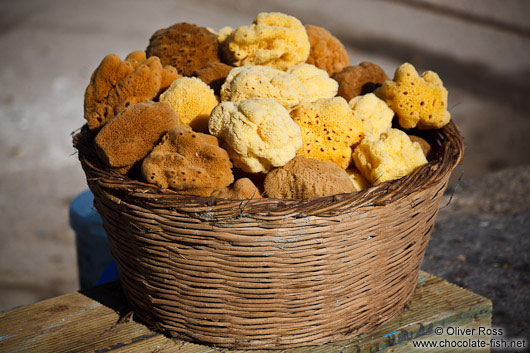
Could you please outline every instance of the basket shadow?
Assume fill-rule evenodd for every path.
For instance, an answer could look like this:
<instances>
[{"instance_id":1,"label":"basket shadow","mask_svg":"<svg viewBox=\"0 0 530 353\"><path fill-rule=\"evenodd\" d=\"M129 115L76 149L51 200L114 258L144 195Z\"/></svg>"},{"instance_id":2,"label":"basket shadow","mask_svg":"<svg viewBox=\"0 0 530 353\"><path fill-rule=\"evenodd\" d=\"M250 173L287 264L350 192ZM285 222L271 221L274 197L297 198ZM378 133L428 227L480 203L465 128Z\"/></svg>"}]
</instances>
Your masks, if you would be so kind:
<instances>
[{"instance_id":1,"label":"basket shadow","mask_svg":"<svg viewBox=\"0 0 530 353\"><path fill-rule=\"evenodd\" d=\"M83 295L118 313L121 321L133 311L125 296L120 281L113 281L84 290L78 291Z\"/></svg>"}]
</instances>

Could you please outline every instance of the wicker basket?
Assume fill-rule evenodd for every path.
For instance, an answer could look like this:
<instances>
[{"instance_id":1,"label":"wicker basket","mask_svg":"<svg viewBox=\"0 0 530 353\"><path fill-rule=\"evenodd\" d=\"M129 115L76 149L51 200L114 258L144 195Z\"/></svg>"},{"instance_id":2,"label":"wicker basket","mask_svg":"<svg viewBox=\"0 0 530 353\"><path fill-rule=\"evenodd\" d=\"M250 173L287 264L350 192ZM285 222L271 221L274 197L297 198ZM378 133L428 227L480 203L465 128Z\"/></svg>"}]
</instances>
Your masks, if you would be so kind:
<instances>
[{"instance_id":1,"label":"wicker basket","mask_svg":"<svg viewBox=\"0 0 530 353\"><path fill-rule=\"evenodd\" d=\"M383 183L360 192L305 200L262 199L239 201L182 195L105 171L94 155L91 138L85 127L74 139L89 186L95 196L95 205L102 217L118 267L123 288L137 316L153 327L175 337L229 348L284 348L342 340L370 331L398 314L411 298L428 241L451 172L463 157L463 142L455 125L451 123L444 128L422 135L432 144L431 161L412 174L397 181Z\"/></svg>"}]
</instances>

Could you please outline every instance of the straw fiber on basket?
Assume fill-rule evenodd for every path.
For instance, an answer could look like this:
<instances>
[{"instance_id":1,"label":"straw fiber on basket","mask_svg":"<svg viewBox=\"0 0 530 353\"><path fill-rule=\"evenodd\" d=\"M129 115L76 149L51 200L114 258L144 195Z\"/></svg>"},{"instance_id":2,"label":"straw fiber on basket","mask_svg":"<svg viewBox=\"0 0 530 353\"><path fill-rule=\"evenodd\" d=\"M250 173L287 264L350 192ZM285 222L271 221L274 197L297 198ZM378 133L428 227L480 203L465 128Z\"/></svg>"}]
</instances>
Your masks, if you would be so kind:
<instances>
[{"instance_id":1,"label":"straw fiber on basket","mask_svg":"<svg viewBox=\"0 0 530 353\"><path fill-rule=\"evenodd\" d=\"M433 148L431 161L412 174L397 181L384 183L361 192L304 200L257 199L253 200L223 200L179 194L105 171L94 155L90 133L85 128L74 139L89 186L95 196L95 204L103 219L125 292L136 314L150 325L175 337L231 348L283 348L342 340L371 330L400 312L412 296L419 270L438 209L451 172L463 156L463 143L457 128L451 123L440 130L424 133Z\"/></svg>"}]
</instances>

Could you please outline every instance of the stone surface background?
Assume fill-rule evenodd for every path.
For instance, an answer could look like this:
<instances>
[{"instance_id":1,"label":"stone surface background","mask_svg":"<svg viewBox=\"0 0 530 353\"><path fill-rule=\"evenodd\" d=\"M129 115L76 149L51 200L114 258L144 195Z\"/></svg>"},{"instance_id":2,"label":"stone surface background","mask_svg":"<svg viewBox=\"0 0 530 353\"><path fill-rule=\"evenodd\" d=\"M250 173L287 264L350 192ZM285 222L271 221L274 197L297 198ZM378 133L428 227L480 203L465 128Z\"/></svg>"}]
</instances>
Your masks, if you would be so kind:
<instances>
[{"instance_id":1,"label":"stone surface background","mask_svg":"<svg viewBox=\"0 0 530 353\"><path fill-rule=\"evenodd\" d=\"M438 72L448 88L450 110L466 141L466 153L462 167L456 170L453 186L462 172L464 180L456 190L450 204L441 210L424 263L424 269L494 300L494 325L506 327L509 335L530 337L529 251L530 117L530 24L527 20L530 4L524 0L403 0L385 1L355 0L303 1L211 0L105 1L31 0L16 2L1 0L0 5L0 44L3 49L0 63L0 241L0 312L78 289L74 238L68 224L68 205L73 197L87 187L72 146L70 133L82 125L83 95L92 71L106 54L113 52L123 56L134 50L145 48L151 33L160 28L184 21L215 28L248 24L259 11L281 11L294 15L306 23L325 27L339 37L347 47L353 64L366 60L380 64L391 77L398 64L408 60L422 70L430 69Z\"/></svg>"}]
</instances>

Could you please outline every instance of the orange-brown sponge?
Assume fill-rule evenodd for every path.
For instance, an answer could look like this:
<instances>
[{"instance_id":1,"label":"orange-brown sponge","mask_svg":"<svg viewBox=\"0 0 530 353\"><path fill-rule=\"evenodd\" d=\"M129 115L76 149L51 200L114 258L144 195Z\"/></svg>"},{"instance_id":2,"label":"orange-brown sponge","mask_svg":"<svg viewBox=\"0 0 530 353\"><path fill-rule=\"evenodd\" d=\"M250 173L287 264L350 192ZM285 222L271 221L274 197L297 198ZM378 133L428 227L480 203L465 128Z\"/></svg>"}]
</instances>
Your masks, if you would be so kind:
<instances>
[{"instance_id":1,"label":"orange-brown sponge","mask_svg":"<svg viewBox=\"0 0 530 353\"><path fill-rule=\"evenodd\" d=\"M443 82L435 72L429 71L424 72L420 78L414 66L409 63L404 63L396 70L393 81L387 81L379 88L374 93L380 98L384 100L387 104L398 116L400 126L406 129L417 127L419 129L437 129L442 127L450 121L450 114L447 109L448 90L443 86Z\"/></svg>"},{"instance_id":2,"label":"orange-brown sponge","mask_svg":"<svg viewBox=\"0 0 530 353\"><path fill-rule=\"evenodd\" d=\"M219 62L214 62L203 68L197 71L197 77L211 87L214 91L216 95L220 95L221 86L225 81L228 74L233 67L229 65Z\"/></svg>"},{"instance_id":3,"label":"orange-brown sponge","mask_svg":"<svg viewBox=\"0 0 530 353\"><path fill-rule=\"evenodd\" d=\"M178 75L175 70L168 67L163 68L158 58L154 57L146 60L144 52L138 51L132 53L123 61L115 54L107 55L92 75L90 83L85 91L85 118L91 131L99 129L126 107L138 103L150 100L157 96L161 89L170 84Z\"/></svg>"},{"instance_id":4,"label":"orange-brown sponge","mask_svg":"<svg viewBox=\"0 0 530 353\"><path fill-rule=\"evenodd\" d=\"M381 84L388 80L388 77L382 69L378 65L368 62L362 62L356 66L346 66L343 70L332 77L334 79L338 82L339 86L337 95L343 97L348 101L357 96L364 94L370 93Z\"/></svg>"},{"instance_id":5,"label":"orange-brown sponge","mask_svg":"<svg viewBox=\"0 0 530 353\"><path fill-rule=\"evenodd\" d=\"M161 93L167 89L173 82L175 80L182 77L174 67L167 65L169 66L164 66L162 74L162 81L161 81L159 93Z\"/></svg>"},{"instance_id":6,"label":"orange-brown sponge","mask_svg":"<svg viewBox=\"0 0 530 353\"><path fill-rule=\"evenodd\" d=\"M176 68L179 73L184 76L191 76L195 75L197 71L213 62L220 61L219 54L217 35L211 32L206 28L186 23L178 23L168 28L162 29L155 32L150 39L149 45L146 50L148 57L155 56L159 57L163 65L170 65Z\"/></svg>"},{"instance_id":7,"label":"orange-brown sponge","mask_svg":"<svg viewBox=\"0 0 530 353\"><path fill-rule=\"evenodd\" d=\"M332 76L340 71L345 67L349 65L349 58L346 50L342 43L326 29L317 26L309 25L304 25L310 42L310 53L306 63L313 65L328 72L329 76Z\"/></svg>"},{"instance_id":8,"label":"orange-brown sponge","mask_svg":"<svg viewBox=\"0 0 530 353\"><path fill-rule=\"evenodd\" d=\"M142 164L142 176L149 182L164 188L170 188L186 194L191 194L201 196L210 196L214 190L223 188L231 184L234 178L231 170L232 164L226 151L218 146L218 140L213 136L195 132L186 126L179 126L171 129L159 145L155 147Z\"/></svg>"},{"instance_id":9,"label":"orange-brown sponge","mask_svg":"<svg viewBox=\"0 0 530 353\"><path fill-rule=\"evenodd\" d=\"M297 156L282 167L277 168L268 173L265 179L264 185L266 195L270 198L277 198L294 199L311 198L332 195L342 193L348 193L356 191L353 184L345 170L330 162Z\"/></svg>"},{"instance_id":10,"label":"orange-brown sponge","mask_svg":"<svg viewBox=\"0 0 530 353\"><path fill-rule=\"evenodd\" d=\"M142 159L150 152L168 130L178 125L178 118L168 103L143 102L132 106L125 109L101 129L95 139L95 145L98 156L110 167L124 167L129 166Z\"/></svg>"},{"instance_id":11,"label":"orange-brown sponge","mask_svg":"<svg viewBox=\"0 0 530 353\"><path fill-rule=\"evenodd\" d=\"M224 199L245 199L262 198L261 193L251 180L247 178L240 178L229 187L226 187L219 190L213 192L211 196L214 197Z\"/></svg>"}]
</instances>

